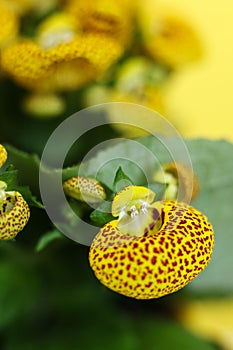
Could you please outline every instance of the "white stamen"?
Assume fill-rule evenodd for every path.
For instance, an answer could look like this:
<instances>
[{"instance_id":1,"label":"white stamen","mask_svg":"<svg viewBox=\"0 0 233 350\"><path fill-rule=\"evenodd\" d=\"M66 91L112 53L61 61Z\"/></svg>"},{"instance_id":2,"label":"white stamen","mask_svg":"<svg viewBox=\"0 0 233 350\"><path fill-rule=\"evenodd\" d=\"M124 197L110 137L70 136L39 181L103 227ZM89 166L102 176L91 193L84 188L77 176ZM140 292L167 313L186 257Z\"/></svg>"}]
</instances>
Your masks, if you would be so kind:
<instances>
[{"instance_id":1,"label":"white stamen","mask_svg":"<svg viewBox=\"0 0 233 350\"><path fill-rule=\"evenodd\" d=\"M131 212L131 216L132 218L136 217L139 213L135 205L134 205L130 208Z\"/></svg>"},{"instance_id":2,"label":"white stamen","mask_svg":"<svg viewBox=\"0 0 233 350\"><path fill-rule=\"evenodd\" d=\"M149 205L147 202L143 202L141 206L140 210L143 214L147 214L148 213L148 209L147 209Z\"/></svg>"}]
</instances>

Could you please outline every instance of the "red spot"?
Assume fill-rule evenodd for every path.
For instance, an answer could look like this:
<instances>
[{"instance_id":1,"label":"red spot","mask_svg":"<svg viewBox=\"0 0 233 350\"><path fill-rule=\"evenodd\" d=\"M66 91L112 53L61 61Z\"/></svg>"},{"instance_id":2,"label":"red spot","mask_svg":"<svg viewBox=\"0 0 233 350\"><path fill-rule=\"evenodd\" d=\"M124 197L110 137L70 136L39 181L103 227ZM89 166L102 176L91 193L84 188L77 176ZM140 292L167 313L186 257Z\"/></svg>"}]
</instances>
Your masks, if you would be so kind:
<instances>
[{"instance_id":1,"label":"red spot","mask_svg":"<svg viewBox=\"0 0 233 350\"><path fill-rule=\"evenodd\" d=\"M175 280L171 281L172 284L177 284L179 281L177 279L173 279Z\"/></svg>"},{"instance_id":2,"label":"red spot","mask_svg":"<svg viewBox=\"0 0 233 350\"><path fill-rule=\"evenodd\" d=\"M132 256L130 252L128 252L128 256L129 260L133 262L134 260L134 258Z\"/></svg>"},{"instance_id":3,"label":"red spot","mask_svg":"<svg viewBox=\"0 0 233 350\"><path fill-rule=\"evenodd\" d=\"M177 266L177 262L175 260L173 263L172 261L172 266L175 266L173 267Z\"/></svg>"},{"instance_id":4,"label":"red spot","mask_svg":"<svg viewBox=\"0 0 233 350\"><path fill-rule=\"evenodd\" d=\"M123 270L119 270L119 275L122 275L123 274Z\"/></svg>"},{"instance_id":5,"label":"red spot","mask_svg":"<svg viewBox=\"0 0 233 350\"><path fill-rule=\"evenodd\" d=\"M159 267L158 272L160 273L158 274L163 274L164 271Z\"/></svg>"},{"instance_id":6,"label":"red spot","mask_svg":"<svg viewBox=\"0 0 233 350\"><path fill-rule=\"evenodd\" d=\"M152 282L150 282L144 286L146 287L147 288L148 288L152 286Z\"/></svg>"},{"instance_id":7,"label":"red spot","mask_svg":"<svg viewBox=\"0 0 233 350\"><path fill-rule=\"evenodd\" d=\"M167 253L167 254L170 260L171 258L172 260L172 256L170 252Z\"/></svg>"},{"instance_id":8,"label":"red spot","mask_svg":"<svg viewBox=\"0 0 233 350\"><path fill-rule=\"evenodd\" d=\"M183 253L181 249L179 249L177 256L183 256Z\"/></svg>"},{"instance_id":9,"label":"red spot","mask_svg":"<svg viewBox=\"0 0 233 350\"><path fill-rule=\"evenodd\" d=\"M110 263L108 263L108 268L112 268L113 265Z\"/></svg>"},{"instance_id":10,"label":"red spot","mask_svg":"<svg viewBox=\"0 0 233 350\"><path fill-rule=\"evenodd\" d=\"M138 243L134 243L133 245L133 249L139 248L138 247Z\"/></svg>"},{"instance_id":11,"label":"red spot","mask_svg":"<svg viewBox=\"0 0 233 350\"><path fill-rule=\"evenodd\" d=\"M156 264L157 259L154 255L151 260L151 264L154 265Z\"/></svg>"},{"instance_id":12,"label":"red spot","mask_svg":"<svg viewBox=\"0 0 233 350\"><path fill-rule=\"evenodd\" d=\"M161 253L160 252L159 249L155 247L154 249L153 247L153 252L157 254Z\"/></svg>"},{"instance_id":13,"label":"red spot","mask_svg":"<svg viewBox=\"0 0 233 350\"><path fill-rule=\"evenodd\" d=\"M176 271L174 269L169 267L168 269L168 273Z\"/></svg>"},{"instance_id":14,"label":"red spot","mask_svg":"<svg viewBox=\"0 0 233 350\"><path fill-rule=\"evenodd\" d=\"M163 260L161 261L163 266L167 266L168 265L168 261L167 258L164 262Z\"/></svg>"}]
</instances>

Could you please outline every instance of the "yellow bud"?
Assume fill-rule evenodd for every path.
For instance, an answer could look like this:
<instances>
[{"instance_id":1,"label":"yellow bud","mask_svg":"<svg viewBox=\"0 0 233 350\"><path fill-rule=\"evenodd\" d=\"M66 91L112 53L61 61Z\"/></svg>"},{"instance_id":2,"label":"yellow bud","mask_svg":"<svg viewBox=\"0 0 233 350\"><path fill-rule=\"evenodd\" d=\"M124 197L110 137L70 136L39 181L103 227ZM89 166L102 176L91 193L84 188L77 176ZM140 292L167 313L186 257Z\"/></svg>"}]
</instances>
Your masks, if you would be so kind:
<instances>
[{"instance_id":1,"label":"yellow bud","mask_svg":"<svg viewBox=\"0 0 233 350\"><path fill-rule=\"evenodd\" d=\"M64 182L63 187L65 193L71 197L75 199L89 203L97 203L102 201L106 198L106 194L104 189L98 181L94 179L77 176L78 177L73 177L68 180Z\"/></svg>"}]
</instances>

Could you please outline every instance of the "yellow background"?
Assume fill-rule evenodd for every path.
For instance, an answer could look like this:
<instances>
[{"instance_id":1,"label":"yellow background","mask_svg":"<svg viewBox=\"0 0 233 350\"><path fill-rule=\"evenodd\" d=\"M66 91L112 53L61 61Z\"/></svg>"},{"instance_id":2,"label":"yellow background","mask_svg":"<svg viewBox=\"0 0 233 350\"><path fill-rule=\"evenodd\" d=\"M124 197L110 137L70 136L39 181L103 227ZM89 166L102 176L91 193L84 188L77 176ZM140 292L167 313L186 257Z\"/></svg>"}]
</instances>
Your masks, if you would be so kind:
<instances>
[{"instance_id":1,"label":"yellow background","mask_svg":"<svg viewBox=\"0 0 233 350\"><path fill-rule=\"evenodd\" d=\"M161 0L160 3L167 4L183 16L185 16L198 32L202 40L204 48L204 57L200 62L193 64L175 74L169 84L167 94L169 109L169 113L173 119L179 119L180 130L187 136L192 137L226 138L233 141L233 0L197 0L193 1L185 0Z\"/></svg>"}]
</instances>

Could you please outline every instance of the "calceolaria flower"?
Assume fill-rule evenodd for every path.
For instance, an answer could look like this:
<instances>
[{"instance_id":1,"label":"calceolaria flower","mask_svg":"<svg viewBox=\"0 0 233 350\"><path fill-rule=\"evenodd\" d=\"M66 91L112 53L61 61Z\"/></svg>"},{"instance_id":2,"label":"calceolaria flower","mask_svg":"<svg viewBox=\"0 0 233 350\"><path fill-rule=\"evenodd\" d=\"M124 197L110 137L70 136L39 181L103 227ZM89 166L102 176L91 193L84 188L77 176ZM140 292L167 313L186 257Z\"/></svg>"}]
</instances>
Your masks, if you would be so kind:
<instances>
[{"instance_id":1,"label":"calceolaria flower","mask_svg":"<svg viewBox=\"0 0 233 350\"><path fill-rule=\"evenodd\" d=\"M164 164L161 170L155 172L153 176L153 180L156 181L167 184L167 187L165 191L165 199L177 199L179 193L179 200L187 202L191 201L195 199L199 191L199 184L198 180L191 167L181 162L170 162L165 164ZM190 188L192 190L190 193Z\"/></svg>"},{"instance_id":2,"label":"calceolaria flower","mask_svg":"<svg viewBox=\"0 0 233 350\"><path fill-rule=\"evenodd\" d=\"M165 201L154 202L155 193L146 188L138 186L128 186L115 196L112 205L112 215L119 218L106 224L95 237L91 246L89 256L90 265L99 281L112 290L121 294L138 299L148 299L157 298L177 291L195 278L206 266L211 258L214 241L213 229L207 218L202 213L183 202Z\"/></svg>"},{"instance_id":3,"label":"calceolaria flower","mask_svg":"<svg viewBox=\"0 0 233 350\"><path fill-rule=\"evenodd\" d=\"M4 165L7 159L7 152L4 146L0 144L0 168Z\"/></svg>"},{"instance_id":4,"label":"calceolaria flower","mask_svg":"<svg viewBox=\"0 0 233 350\"><path fill-rule=\"evenodd\" d=\"M19 192L15 191L6 191L7 186L5 182L0 181L0 240L10 240L14 238L19 232L23 230L29 219L30 215L30 210L27 203Z\"/></svg>"},{"instance_id":5,"label":"calceolaria flower","mask_svg":"<svg viewBox=\"0 0 233 350\"><path fill-rule=\"evenodd\" d=\"M202 46L198 37L198 36L190 24L177 14L172 12L166 8L162 8L157 4L150 1L141 1L138 11L138 16L143 39L144 46L149 54L155 59L173 69L175 69L200 58L202 54Z\"/></svg>"},{"instance_id":6,"label":"calceolaria flower","mask_svg":"<svg viewBox=\"0 0 233 350\"><path fill-rule=\"evenodd\" d=\"M91 178L81 177L83 176L76 176L78 177L73 177L64 182L63 185L64 192L71 197L75 199L89 203L97 203L102 201L106 198L106 194L104 189L100 183L96 180Z\"/></svg>"}]
</instances>

